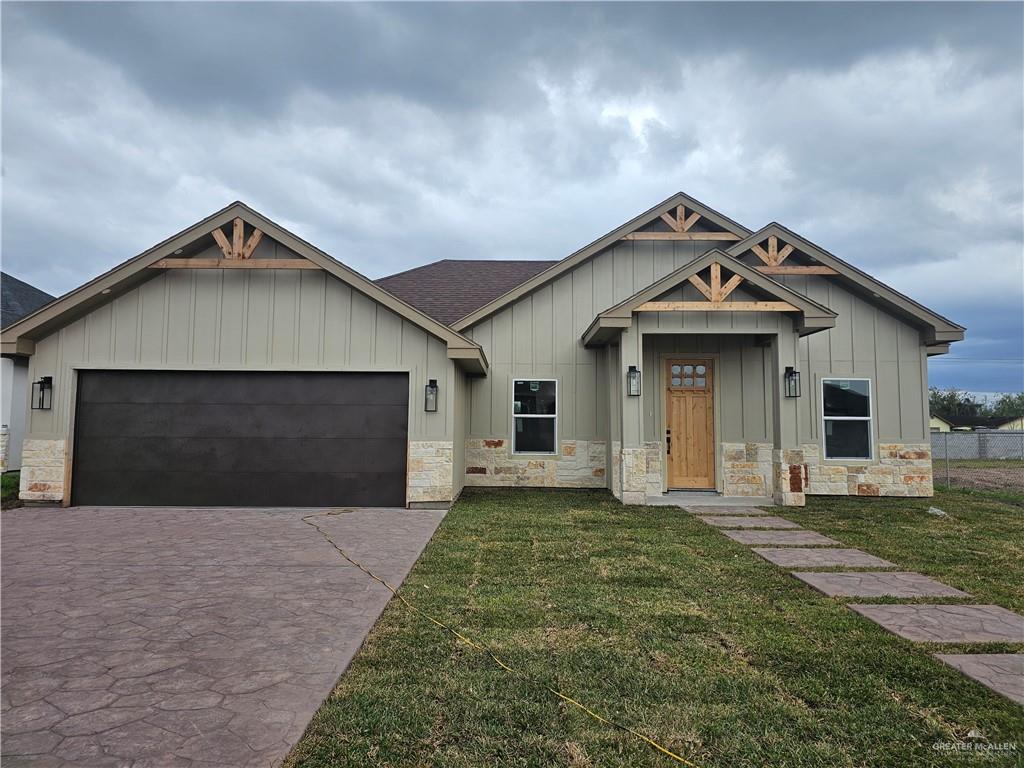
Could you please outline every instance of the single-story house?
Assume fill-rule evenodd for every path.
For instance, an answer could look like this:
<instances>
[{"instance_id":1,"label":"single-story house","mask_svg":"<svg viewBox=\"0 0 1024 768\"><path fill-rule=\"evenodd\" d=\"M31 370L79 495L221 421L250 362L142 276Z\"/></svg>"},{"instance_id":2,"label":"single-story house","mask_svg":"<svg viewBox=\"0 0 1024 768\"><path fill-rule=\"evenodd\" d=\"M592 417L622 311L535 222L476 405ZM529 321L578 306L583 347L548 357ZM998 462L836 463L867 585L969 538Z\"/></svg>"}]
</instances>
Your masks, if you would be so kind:
<instances>
[{"instance_id":1,"label":"single-story house","mask_svg":"<svg viewBox=\"0 0 1024 768\"><path fill-rule=\"evenodd\" d=\"M962 415L939 417L932 415L932 423L933 427L938 419L949 426L945 429L932 430L934 431L989 431L993 430L1016 431L1024 430L1024 416L974 416Z\"/></svg>"},{"instance_id":2,"label":"single-story house","mask_svg":"<svg viewBox=\"0 0 1024 768\"><path fill-rule=\"evenodd\" d=\"M947 418L936 414L930 414L929 422L930 432L948 432L952 430L953 426Z\"/></svg>"},{"instance_id":3,"label":"single-story house","mask_svg":"<svg viewBox=\"0 0 1024 768\"><path fill-rule=\"evenodd\" d=\"M964 329L775 222L754 231L680 192L557 262L442 261L374 282L237 201L2 331L2 354L28 359L29 377L39 394L29 413L21 482L22 499L85 505L449 505L466 485L607 488L626 504L641 504L676 489L771 497L781 504L800 505L807 494L931 496L926 360L964 337Z\"/></svg>"},{"instance_id":4,"label":"single-story house","mask_svg":"<svg viewBox=\"0 0 1024 768\"><path fill-rule=\"evenodd\" d=\"M24 434L27 398L28 364L26 357L4 357L0 363L0 472L19 470L21 466L22 444ZM53 296L4 272L0 272L0 327L5 328L54 300Z\"/></svg>"}]
</instances>

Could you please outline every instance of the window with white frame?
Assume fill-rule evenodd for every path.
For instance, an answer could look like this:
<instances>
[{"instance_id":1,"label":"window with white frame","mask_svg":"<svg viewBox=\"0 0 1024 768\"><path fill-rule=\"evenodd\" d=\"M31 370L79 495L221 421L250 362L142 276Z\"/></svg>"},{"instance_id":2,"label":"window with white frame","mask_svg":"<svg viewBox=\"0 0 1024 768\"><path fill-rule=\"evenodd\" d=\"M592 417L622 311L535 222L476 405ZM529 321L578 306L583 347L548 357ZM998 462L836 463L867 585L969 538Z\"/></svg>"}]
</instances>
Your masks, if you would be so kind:
<instances>
[{"instance_id":1,"label":"window with white frame","mask_svg":"<svg viewBox=\"0 0 1024 768\"><path fill-rule=\"evenodd\" d=\"M512 404L513 416L513 453L556 453L557 399L557 381L548 379L514 379Z\"/></svg>"},{"instance_id":2,"label":"window with white frame","mask_svg":"<svg viewBox=\"0 0 1024 768\"><path fill-rule=\"evenodd\" d=\"M870 380L861 378L822 378L824 453L825 459L872 459L872 409Z\"/></svg>"}]
</instances>

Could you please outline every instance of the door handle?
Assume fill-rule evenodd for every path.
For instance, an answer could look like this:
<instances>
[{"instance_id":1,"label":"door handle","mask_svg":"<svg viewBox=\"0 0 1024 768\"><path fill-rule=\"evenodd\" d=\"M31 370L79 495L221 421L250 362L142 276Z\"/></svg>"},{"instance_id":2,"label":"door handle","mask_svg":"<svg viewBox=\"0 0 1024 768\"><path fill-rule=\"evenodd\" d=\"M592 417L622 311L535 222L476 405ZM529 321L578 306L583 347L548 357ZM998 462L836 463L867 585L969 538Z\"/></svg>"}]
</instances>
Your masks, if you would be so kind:
<instances>
[{"instance_id":1,"label":"door handle","mask_svg":"<svg viewBox=\"0 0 1024 768\"><path fill-rule=\"evenodd\" d=\"M671 430L666 428L666 455L671 455Z\"/></svg>"}]
</instances>

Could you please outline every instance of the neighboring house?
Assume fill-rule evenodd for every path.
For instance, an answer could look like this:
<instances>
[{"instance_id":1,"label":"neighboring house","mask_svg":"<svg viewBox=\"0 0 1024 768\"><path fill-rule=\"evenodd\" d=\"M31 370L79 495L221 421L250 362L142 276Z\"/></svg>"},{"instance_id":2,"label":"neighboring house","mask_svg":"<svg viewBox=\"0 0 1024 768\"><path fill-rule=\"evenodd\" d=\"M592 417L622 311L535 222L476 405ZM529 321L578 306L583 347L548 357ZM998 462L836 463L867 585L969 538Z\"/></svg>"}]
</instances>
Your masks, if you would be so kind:
<instances>
[{"instance_id":1,"label":"neighboring house","mask_svg":"<svg viewBox=\"0 0 1024 768\"><path fill-rule=\"evenodd\" d=\"M238 202L92 281L2 333L2 353L29 358L31 380L52 379L52 408L31 411L21 498L80 504L281 505L448 505L466 485L607 488L626 503L641 504L674 488L773 498L781 504L802 505L806 494L931 496L926 356L945 353L965 330L776 223L753 232L681 192L559 262L440 262L372 282Z\"/></svg>"},{"instance_id":2,"label":"neighboring house","mask_svg":"<svg viewBox=\"0 0 1024 768\"><path fill-rule=\"evenodd\" d=\"M930 414L929 422L930 432L948 432L952 430L952 425L949 420L941 416L934 414Z\"/></svg>"},{"instance_id":3,"label":"neighboring house","mask_svg":"<svg viewBox=\"0 0 1024 768\"><path fill-rule=\"evenodd\" d=\"M1017 431L1024 430L1024 417L1018 416L997 416L993 417L977 416L954 416L940 417L932 416L933 421L940 418L949 425L949 429L937 431L971 431L1010 430Z\"/></svg>"},{"instance_id":4,"label":"neighboring house","mask_svg":"<svg viewBox=\"0 0 1024 768\"><path fill-rule=\"evenodd\" d=\"M5 357L0 364L0 426L0 471L19 470L21 466L22 446L26 417L28 362L24 357ZM6 273L0 272L0 327L5 328L52 301L54 297Z\"/></svg>"}]
</instances>

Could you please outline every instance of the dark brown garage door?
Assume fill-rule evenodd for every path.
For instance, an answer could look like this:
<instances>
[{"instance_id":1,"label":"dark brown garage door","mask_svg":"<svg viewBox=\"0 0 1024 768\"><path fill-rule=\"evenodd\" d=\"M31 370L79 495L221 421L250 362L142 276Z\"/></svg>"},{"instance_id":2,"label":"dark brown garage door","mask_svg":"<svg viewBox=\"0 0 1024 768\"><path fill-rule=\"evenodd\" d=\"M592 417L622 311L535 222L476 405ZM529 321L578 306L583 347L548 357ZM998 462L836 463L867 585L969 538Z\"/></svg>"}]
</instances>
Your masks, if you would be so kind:
<instances>
[{"instance_id":1,"label":"dark brown garage door","mask_svg":"<svg viewBox=\"0 0 1024 768\"><path fill-rule=\"evenodd\" d=\"M262 372L87 371L79 373L72 483L73 502L78 505L213 506L404 506L405 500L408 406L407 374Z\"/></svg>"}]
</instances>

